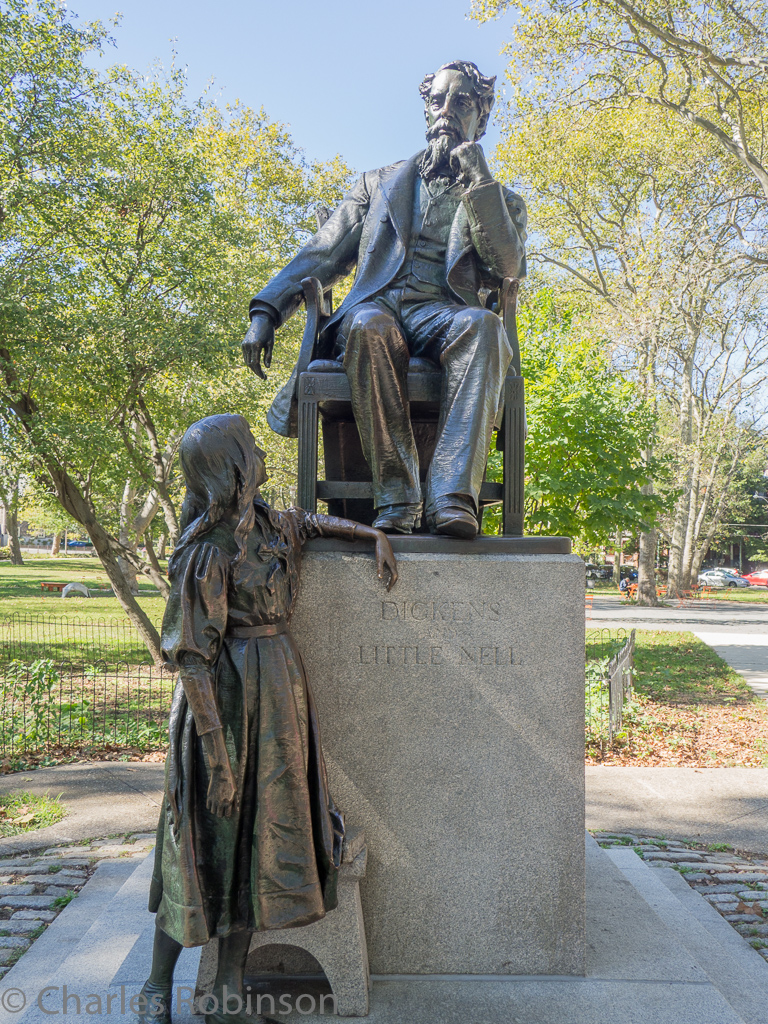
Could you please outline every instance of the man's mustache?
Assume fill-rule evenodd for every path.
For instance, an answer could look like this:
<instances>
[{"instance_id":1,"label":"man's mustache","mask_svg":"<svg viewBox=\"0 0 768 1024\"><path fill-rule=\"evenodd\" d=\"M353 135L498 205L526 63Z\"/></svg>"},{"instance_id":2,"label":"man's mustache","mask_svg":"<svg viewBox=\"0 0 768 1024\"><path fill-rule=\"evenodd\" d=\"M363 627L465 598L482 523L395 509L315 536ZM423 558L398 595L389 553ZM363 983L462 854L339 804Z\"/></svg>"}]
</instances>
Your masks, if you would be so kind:
<instances>
[{"instance_id":1,"label":"man's mustache","mask_svg":"<svg viewBox=\"0 0 768 1024\"><path fill-rule=\"evenodd\" d=\"M426 133L427 140L431 140L443 135L447 135L455 138L461 141L462 135L461 128L453 120L446 118L440 118L432 125L428 129Z\"/></svg>"}]
</instances>

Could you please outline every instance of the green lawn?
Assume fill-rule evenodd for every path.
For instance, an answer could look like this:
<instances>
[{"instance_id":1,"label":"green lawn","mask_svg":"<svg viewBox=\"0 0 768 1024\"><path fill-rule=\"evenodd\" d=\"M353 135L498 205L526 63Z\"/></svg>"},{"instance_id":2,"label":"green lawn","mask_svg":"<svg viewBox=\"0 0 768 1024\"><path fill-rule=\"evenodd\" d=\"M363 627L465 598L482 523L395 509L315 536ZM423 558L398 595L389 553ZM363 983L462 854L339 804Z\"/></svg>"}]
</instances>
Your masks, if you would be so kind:
<instances>
[{"instance_id":1,"label":"green lawn","mask_svg":"<svg viewBox=\"0 0 768 1024\"><path fill-rule=\"evenodd\" d=\"M636 631L634 692L625 708L623 731L609 747L602 735L593 728L594 735L588 735L587 761L627 766L746 767L768 767L768 704L754 695L740 675L733 670L709 647L689 632ZM614 632L588 630L587 659L610 656L617 645ZM588 691L588 703L594 699L594 683L592 691ZM594 720L600 726L600 712Z\"/></svg>"},{"instance_id":2,"label":"green lawn","mask_svg":"<svg viewBox=\"0 0 768 1024\"><path fill-rule=\"evenodd\" d=\"M636 634L635 675L635 688L637 693L648 696L658 703L677 704L732 704L738 701L752 702L754 698L743 678L731 668L706 644L689 632L640 631Z\"/></svg>"},{"instance_id":3,"label":"green lawn","mask_svg":"<svg viewBox=\"0 0 768 1024\"><path fill-rule=\"evenodd\" d=\"M63 599L58 592L42 593L40 582L83 582L90 588L108 586L107 577L99 561L93 558L68 556L55 558L46 555L26 556L24 566L14 566L6 561L0 562L0 661L20 660L26 663L42 658L50 658L56 661L93 662L100 660L138 662L148 659L146 649L136 635L116 598L110 595L87 598L79 596ZM140 584L139 603L158 627L166 605L154 587Z\"/></svg>"},{"instance_id":4,"label":"green lawn","mask_svg":"<svg viewBox=\"0 0 768 1024\"><path fill-rule=\"evenodd\" d=\"M69 597L63 600L59 593L52 592L43 596L41 582L82 582L90 588L98 587L109 588L107 575L97 558L65 556L54 558L46 555L25 556L24 566L13 566L7 561L0 561L0 618L15 613L22 614L68 616L83 619L99 619L107 617L125 618L122 609L114 596L82 597ZM139 603L154 621L160 623L165 603L151 584L140 583Z\"/></svg>"},{"instance_id":5,"label":"green lawn","mask_svg":"<svg viewBox=\"0 0 768 1024\"><path fill-rule=\"evenodd\" d=\"M10 792L0 796L0 839L21 834L49 826L63 819L67 809L60 803L59 796L53 799L46 796L38 796L25 791L20 792Z\"/></svg>"}]
</instances>

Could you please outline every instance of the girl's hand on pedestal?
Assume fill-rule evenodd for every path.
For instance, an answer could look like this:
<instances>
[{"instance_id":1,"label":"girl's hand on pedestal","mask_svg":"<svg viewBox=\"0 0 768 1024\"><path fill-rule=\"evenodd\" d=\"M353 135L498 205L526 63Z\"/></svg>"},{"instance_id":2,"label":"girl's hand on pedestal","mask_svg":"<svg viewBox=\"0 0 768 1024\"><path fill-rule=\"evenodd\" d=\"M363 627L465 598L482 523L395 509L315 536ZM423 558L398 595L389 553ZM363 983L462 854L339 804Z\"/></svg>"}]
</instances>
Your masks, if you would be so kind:
<instances>
[{"instance_id":1,"label":"girl's hand on pedestal","mask_svg":"<svg viewBox=\"0 0 768 1024\"><path fill-rule=\"evenodd\" d=\"M385 568L389 574L389 579L387 583L387 590L390 591L397 580L398 576L396 561L389 539L382 531L376 530L376 546L375 550L377 566L377 574L380 579L385 580Z\"/></svg>"}]
</instances>

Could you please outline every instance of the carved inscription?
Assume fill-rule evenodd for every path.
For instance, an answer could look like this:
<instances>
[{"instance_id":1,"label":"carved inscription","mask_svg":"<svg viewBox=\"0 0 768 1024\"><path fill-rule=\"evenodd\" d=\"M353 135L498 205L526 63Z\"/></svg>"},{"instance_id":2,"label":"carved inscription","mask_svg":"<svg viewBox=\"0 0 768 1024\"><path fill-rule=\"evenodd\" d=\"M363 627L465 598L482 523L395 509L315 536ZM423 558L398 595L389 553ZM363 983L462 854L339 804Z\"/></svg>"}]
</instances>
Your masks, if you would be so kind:
<instances>
[{"instance_id":1,"label":"carved inscription","mask_svg":"<svg viewBox=\"0 0 768 1024\"><path fill-rule=\"evenodd\" d=\"M416 644L412 645L382 645L359 645L359 665L370 665L410 667L453 664L489 666L514 665L513 649L509 646L481 646Z\"/></svg>"},{"instance_id":2,"label":"carved inscription","mask_svg":"<svg viewBox=\"0 0 768 1024\"><path fill-rule=\"evenodd\" d=\"M449 601L437 599L429 599L421 601L398 602L387 600L381 602L381 619L385 621L438 621L448 622L501 621L501 610L500 603L496 601Z\"/></svg>"},{"instance_id":3,"label":"carved inscription","mask_svg":"<svg viewBox=\"0 0 768 1024\"><path fill-rule=\"evenodd\" d=\"M444 664L444 650L442 645L359 645L359 663L365 665L397 665L401 666L436 665Z\"/></svg>"},{"instance_id":4,"label":"carved inscription","mask_svg":"<svg viewBox=\"0 0 768 1024\"><path fill-rule=\"evenodd\" d=\"M502 605L499 601L480 598L463 601L444 599L438 596L425 595L423 599L402 601L380 600L379 609L382 642L397 628L395 642L358 645L355 660L359 665L412 669L425 666L462 666L478 668L500 668L516 664L512 647L507 644L487 639L487 623L501 623L503 619ZM473 638L473 622L481 628L482 638Z\"/></svg>"}]
</instances>

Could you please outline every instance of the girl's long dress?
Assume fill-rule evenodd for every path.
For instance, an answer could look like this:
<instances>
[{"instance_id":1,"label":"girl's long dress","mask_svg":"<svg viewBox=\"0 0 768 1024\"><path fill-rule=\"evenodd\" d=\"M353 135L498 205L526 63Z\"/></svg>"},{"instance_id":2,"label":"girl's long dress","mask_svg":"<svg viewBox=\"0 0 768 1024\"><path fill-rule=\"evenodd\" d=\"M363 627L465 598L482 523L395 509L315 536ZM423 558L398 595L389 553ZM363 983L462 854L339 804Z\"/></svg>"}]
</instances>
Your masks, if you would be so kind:
<instances>
[{"instance_id":1,"label":"girl's long dress","mask_svg":"<svg viewBox=\"0 0 768 1024\"><path fill-rule=\"evenodd\" d=\"M315 707L299 653L289 631L284 631L296 595L301 541L322 533L322 516L310 516L297 509L281 514L257 504L256 526L248 537L246 556L235 570L231 562L237 550L231 531L216 527L186 551L175 573L163 626L162 649L168 664L194 663L210 667L215 677L215 696L239 796L231 817L216 817L205 807L210 773L181 682L177 685L172 705L164 803L159 825L150 903L158 927L185 946L196 946L234 931L277 929L311 923L336 905L336 880L344 825L329 795Z\"/></svg>"}]
</instances>

